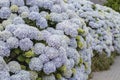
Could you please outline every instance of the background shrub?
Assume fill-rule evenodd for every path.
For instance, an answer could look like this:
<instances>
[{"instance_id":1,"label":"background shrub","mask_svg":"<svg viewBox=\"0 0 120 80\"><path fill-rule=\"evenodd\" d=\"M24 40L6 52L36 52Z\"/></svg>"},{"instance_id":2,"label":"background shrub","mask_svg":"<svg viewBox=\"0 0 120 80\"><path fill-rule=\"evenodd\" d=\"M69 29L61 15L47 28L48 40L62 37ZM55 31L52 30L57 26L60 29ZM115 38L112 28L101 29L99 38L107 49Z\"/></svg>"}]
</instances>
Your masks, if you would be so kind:
<instances>
[{"instance_id":1,"label":"background shrub","mask_svg":"<svg viewBox=\"0 0 120 80\"><path fill-rule=\"evenodd\" d=\"M112 53L110 57L107 57L107 55L105 53L104 51L103 54L98 54L94 53L94 57L92 59L92 67L91 65L92 71L96 72L94 71L99 71L108 70L113 63L114 63L114 59L118 54L115 52Z\"/></svg>"},{"instance_id":2,"label":"background shrub","mask_svg":"<svg viewBox=\"0 0 120 80\"><path fill-rule=\"evenodd\" d=\"M119 12L120 12L120 0L107 0L105 4L103 5L110 7L115 10Z\"/></svg>"}]
</instances>

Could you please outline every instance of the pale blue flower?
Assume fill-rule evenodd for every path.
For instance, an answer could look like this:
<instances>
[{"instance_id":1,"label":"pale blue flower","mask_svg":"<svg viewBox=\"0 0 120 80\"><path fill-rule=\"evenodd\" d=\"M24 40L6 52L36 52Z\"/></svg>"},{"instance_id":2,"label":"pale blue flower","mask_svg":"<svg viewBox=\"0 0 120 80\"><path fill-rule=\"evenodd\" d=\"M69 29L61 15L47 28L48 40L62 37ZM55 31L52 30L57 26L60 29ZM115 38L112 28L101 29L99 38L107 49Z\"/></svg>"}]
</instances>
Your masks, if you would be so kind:
<instances>
[{"instance_id":1,"label":"pale blue flower","mask_svg":"<svg viewBox=\"0 0 120 80\"><path fill-rule=\"evenodd\" d=\"M69 68L72 69L75 65L75 63L73 59L69 59L70 65L69 63Z\"/></svg>"},{"instance_id":2,"label":"pale blue flower","mask_svg":"<svg viewBox=\"0 0 120 80\"><path fill-rule=\"evenodd\" d=\"M0 56L0 71L8 71L9 70L7 65L3 58L3 57Z\"/></svg>"},{"instance_id":3,"label":"pale blue flower","mask_svg":"<svg viewBox=\"0 0 120 80\"><path fill-rule=\"evenodd\" d=\"M19 24L24 24L25 23L23 19L20 17L15 17L12 22L12 23L16 25Z\"/></svg>"},{"instance_id":4,"label":"pale blue flower","mask_svg":"<svg viewBox=\"0 0 120 80\"><path fill-rule=\"evenodd\" d=\"M65 78L70 78L72 75L72 70L66 70L66 71L62 73Z\"/></svg>"},{"instance_id":5,"label":"pale blue flower","mask_svg":"<svg viewBox=\"0 0 120 80\"><path fill-rule=\"evenodd\" d=\"M38 55L43 54L44 54L45 49L45 45L41 43L36 43L33 48L33 52Z\"/></svg>"},{"instance_id":6,"label":"pale blue flower","mask_svg":"<svg viewBox=\"0 0 120 80\"><path fill-rule=\"evenodd\" d=\"M24 0L10 0L11 4L13 5L24 6Z\"/></svg>"},{"instance_id":7,"label":"pale blue flower","mask_svg":"<svg viewBox=\"0 0 120 80\"><path fill-rule=\"evenodd\" d=\"M58 68L62 66L64 62L63 63L62 57L58 57L56 58L55 58L51 61L55 64L56 68Z\"/></svg>"},{"instance_id":8,"label":"pale blue flower","mask_svg":"<svg viewBox=\"0 0 120 80\"><path fill-rule=\"evenodd\" d=\"M40 61L42 61L42 63L45 63L49 61L49 59L47 55L48 54L41 54L39 57Z\"/></svg>"},{"instance_id":9,"label":"pale blue flower","mask_svg":"<svg viewBox=\"0 0 120 80\"><path fill-rule=\"evenodd\" d=\"M10 77L10 76L9 72L5 71L0 71L0 80L11 80L9 79Z\"/></svg>"},{"instance_id":10,"label":"pale blue flower","mask_svg":"<svg viewBox=\"0 0 120 80\"><path fill-rule=\"evenodd\" d=\"M35 5L29 8L30 12L39 12L39 7Z\"/></svg>"},{"instance_id":11,"label":"pale blue flower","mask_svg":"<svg viewBox=\"0 0 120 80\"><path fill-rule=\"evenodd\" d=\"M67 4L68 9L76 11L75 10L75 6L74 5L70 3L71 4Z\"/></svg>"},{"instance_id":12,"label":"pale blue flower","mask_svg":"<svg viewBox=\"0 0 120 80\"><path fill-rule=\"evenodd\" d=\"M42 0L37 0L32 2L34 2L34 5L37 5L39 7L43 7L44 3L44 1Z\"/></svg>"},{"instance_id":13,"label":"pale blue flower","mask_svg":"<svg viewBox=\"0 0 120 80\"><path fill-rule=\"evenodd\" d=\"M12 37L12 33L8 31L4 31L0 32L0 40L5 41L11 37Z\"/></svg>"},{"instance_id":14,"label":"pale blue flower","mask_svg":"<svg viewBox=\"0 0 120 80\"><path fill-rule=\"evenodd\" d=\"M66 26L65 30L64 30L66 35L70 35L72 37L76 37L78 34L77 30L71 26Z\"/></svg>"},{"instance_id":15,"label":"pale blue flower","mask_svg":"<svg viewBox=\"0 0 120 80\"><path fill-rule=\"evenodd\" d=\"M43 5L44 8L47 9L51 9L54 4L53 1L47 0L42 1L44 2Z\"/></svg>"},{"instance_id":16,"label":"pale blue flower","mask_svg":"<svg viewBox=\"0 0 120 80\"><path fill-rule=\"evenodd\" d=\"M41 11L40 14L42 17L47 18L45 17L49 15L49 13L45 11Z\"/></svg>"},{"instance_id":17,"label":"pale blue flower","mask_svg":"<svg viewBox=\"0 0 120 80\"><path fill-rule=\"evenodd\" d=\"M66 53L68 58L72 58L74 61L76 65L77 63L78 65L80 56L77 50L73 48L69 48L71 47L67 48L67 53Z\"/></svg>"},{"instance_id":18,"label":"pale blue flower","mask_svg":"<svg viewBox=\"0 0 120 80\"><path fill-rule=\"evenodd\" d=\"M42 77L43 80L56 80L54 75L52 74L48 76L48 75Z\"/></svg>"},{"instance_id":19,"label":"pale blue flower","mask_svg":"<svg viewBox=\"0 0 120 80\"><path fill-rule=\"evenodd\" d=\"M77 26L76 25L71 23L72 22L66 21L64 21L62 22L58 24L57 23L56 29L61 30L63 30L64 31L66 35L68 35L72 37L76 37L78 35ZM75 26L76 26L76 27L75 28Z\"/></svg>"},{"instance_id":20,"label":"pale blue flower","mask_svg":"<svg viewBox=\"0 0 120 80\"><path fill-rule=\"evenodd\" d=\"M17 18L17 14L15 14L11 13L8 19L10 21L11 20L12 21L16 16Z\"/></svg>"},{"instance_id":21,"label":"pale blue flower","mask_svg":"<svg viewBox=\"0 0 120 80\"><path fill-rule=\"evenodd\" d=\"M28 38L38 40L43 40L43 36L42 38L41 33L38 29L31 26L28 31Z\"/></svg>"},{"instance_id":22,"label":"pale blue flower","mask_svg":"<svg viewBox=\"0 0 120 80\"><path fill-rule=\"evenodd\" d=\"M30 77L30 73L27 71L21 70L20 72L16 74L11 76L10 79L11 80L31 80Z\"/></svg>"},{"instance_id":23,"label":"pale blue flower","mask_svg":"<svg viewBox=\"0 0 120 80\"><path fill-rule=\"evenodd\" d=\"M48 62L44 64L43 69L44 73L49 75L51 73L55 72L56 70L55 64L52 62Z\"/></svg>"},{"instance_id":24,"label":"pale blue flower","mask_svg":"<svg viewBox=\"0 0 120 80\"><path fill-rule=\"evenodd\" d=\"M10 1L8 0L1 0L0 3L0 7L9 7L10 5Z\"/></svg>"},{"instance_id":25,"label":"pale blue flower","mask_svg":"<svg viewBox=\"0 0 120 80\"><path fill-rule=\"evenodd\" d=\"M35 27L22 24L19 24L18 26L17 24L15 28L18 28L13 31L14 36L15 36L20 39L27 38L39 40L42 40L41 36L41 32L36 28ZM6 28L8 29L12 29L12 25L11 27ZM13 28L14 30L14 27Z\"/></svg>"},{"instance_id":26,"label":"pale blue flower","mask_svg":"<svg viewBox=\"0 0 120 80\"><path fill-rule=\"evenodd\" d=\"M62 61L60 61L64 64L66 64L68 59L67 55L66 54L66 47L61 47L58 49L59 53L59 59L60 57Z\"/></svg>"},{"instance_id":27,"label":"pale blue flower","mask_svg":"<svg viewBox=\"0 0 120 80\"><path fill-rule=\"evenodd\" d=\"M18 73L21 69L21 68L20 64L16 61L12 61L8 63L8 65L10 72L14 73Z\"/></svg>"},{"instance_id":28,"label":"pale blue flower","mask_svg":"<svg viewBox=\"0 0 120 80\"><path fill-rule=\"evenodd\" d=\"M15 37L16 37L20 39L27 38L40 40L38 39L41 38L41 34L39 30L37 28L23 24L16 25L17 29L16 30L15 29L13 33Z\"/></svg>"},{"instance_id":29,"label":"pale blue flower","mask_svg":"<svg viewBox=\"0 0 120 80\"><path fill-rule=\"evenodd\" d=\"M54 5L51 9L52 12L57 13L61 13L62 11L62 10L61 6L56 4L57 5Z\"/></svg>"},{"instance_id":30,"label":"pale blue flower","mask_svg":"<svg viewBox=\"0 0 120 80\"><path fill-rule=\"evenodd\" d=\"M44 28L48 27L48 24L46 19L42 17L36 20L36 24L40 29L44 29Z\"/></svg>"},{"instance_id":31,"label":"pale blue flower","mask_svg":"<svg viewBox=\"0 0 120 80\"><path fill-rule=\"evenodd\" d=\"M74 23L80 26L81 28L83 25L83 21L85 20L81 21L81 19L77 18L73 18L70 20L73 24Z\"/></svg>"},{"instance_id":32,"label":"pale blue flower","mask_svg":"<svg viewBox=\"0 0 120 80\"><path fill-rule=\"evenodd\" d=\"M24 12L28 12L29 14L29 8L26 6L22 6L20 7L19 8L18 13L20 14Z\"/></svg>"},{"instance_id":33,"label":"pale blue flower","mask_svg":"<svg viewBox=\"0 0 120 80\"><path fill-rule=\"evenodd\" d=\"M26 28L17 28L13 33L15 37L19 38L20 39L27 38L28 34L28 29ZM24 25L23 24L23 26L24 26Z\"/></svg>"},{"instance_id":34,"label":"pale blue flower","mask_svg":"<svg viewBox=\"0 0 120 80\"><path fill-rule=\"evenodd\" d=\"M71 38L70 41L69 45L71 46L69 47L77 48L77 42L75 38Z\"/></svg>"},{"instance_id":35,"label":"pale blue flower","mask_svg":"<svg viewBox=\"0 0 120 80\"><path fill-rule=\"evenodd\" d=\"M42 38L43 36L43 40L47 40L52 34L46 30L42 30L41 33Z\"/></svg>"},{"instance_id":36,"label":"pale blue flower","mask_svg":"<svg viewBox=\"0 0 120 80\"><path fill-rule=\"evenodd\" d=\"M89 26L92 28L98 28L102 26L98 26L100 25L94 22L89 22Z\"/></svg>"},{"instance_id":37,"label":"pale blue flower","mask_svg":"<svg viewBox=\"0 0 120 80\"><path fill-rule=\"evenodd\" d=\"M69 18L68 14L64 12L62 14L61 12L62 20L68 20Z\"/></svg>"},{"instance_id":38,"label":"pale blue flower","mask_svg":"<svg viewBox=\"0 0 120 80\"><path fill-rule=\"evenodd\" d=\"M41 17L39 13L37 12L30 12L29 16L27 17L31 20L39 20Z\"/></svg>"},{"instance_id":39,"label":"pale blue flower","mask_svg":"<svg viewBox=\"0 0 120 80\"><path fill-rule=\"evenodd\" d=\"M62 15L57 13L50 13L50 19L55 22L61 22L62 20Z\"/></svg>"},{"instance_id":40,"label":"pale blue flower","mask_svg":"<svg viewBox=\"0 0 120 80\"><path fill-rule=\"evenodd\" d=\"M33 0L26 0L26 5L33 5L31 6L36 5L34 3L36 2Z\"/></svg>"},{"instance_id":41,"label":"pale blue flower","mask_svg":"<svg viewBox=\"0 0 120 80\"><path fill-rule=\"evenodd\" d=\"M19 15L23 18L28 18L29 13L27 12L23 12Z\"/></svg>"},{"instance_id":42,"label":"pale blue flower","mask_svg":"<svg viewBox=\"0 0 120 80\"><path fill-rule=\"evenodd\" d=\"M55 58L59 56L58 51L58 50L52 47L46 47L45 52L45 54L49 57L47 58L51 59Z\"/></svg>"},{"instance_id":43,"label":"pale blue flower","mask_svg":"<svg viewBox=\"0 0 120 80\"><path fill-rule=\"evenodd\" d=\"M48 31L54 35L64 35L64 32L61 30L56 30L53 28L47 28L47 32Z\"/></svg>"},{"instance_id":44,"label":"pale blue flower","mask_svg":"<svg viewBox=\"0 0 120 80\"><path fill-rule=\"evenodd\" d=\"M59 80L67 80L67 79L63 77Z\"/></svg>"},{"instance_id":45,"label":"pale blue flower","mask_svg":"<svg viewBox=\"0 0 120 80\"><path fill-rule=\"evenodd\" d=\"M47 39L46 43L47 42L49 46L51 46L55 48L58 48L64 45L65 45L65 41L63 41L63 38L59 35L52 35Z\"/></svg>"},{"instance_id":46,"label":"pale blue flower","mask_svg":"<svg viewBox=\"0 0 120 80\"><path fill-rule=\"evenodd\" d=\"M6 18L10 17L11 12L9 8L7 7L2 7L0 10L0 18L3 19L8 19Z\"/></svg>"},{"instance_id":47,"label":"pale blue flower","mask_svg":"<svg viewBox=\"0 0 120 80\"><path fill-rule=\"evenodd\" d=\"M19 40L18 39L14 37L10 37L10 38L6 40L8 41L6 41L10 48L18 48L19 44Z\"/></svg>"},{"instance_id":48,"label":"pale blue flower","mask_svg":"<svg viewBox=\"0 0 120 80\"><path fill-rule=\"evenodd\" d=\"M4 46L0 46L0 56L4 57L5 56L9 56L10 54L10 49L8 47Z\"/></svg>"},{"instance_id":49,"label":"pale blue flower","mask_svg":"<svg viewBox=\"0 0 120 80\"><path fill-rule=\"evenodd\" d=\"M2 25L4 28L8 25L12 24L12 20L7 19L9 20L4 20L2 23Z\"/></svg>"},{"instance_id":50,"label":"pale blue flower","mask_svg":"<svg viewBox=\"0 0 120 80\"><path fill-rule=\"evenodd\" d=\"M21 50L26 51L27 51L33 47L33 42L28 38L23 38L25 39L21 39L19 43L19 46Z\"/></svg>"},{"instance_id":51,"label":"pale blue flower","mask_svg":"<svg viewBox=\"0 0 120 80\"><path fill-rule=\"evenodd\" d=\"M41 71L43 67L43 62L38 58L32 58L29 64L29 68L32 70L39 71Z\"/></svg>"}]
</instances>

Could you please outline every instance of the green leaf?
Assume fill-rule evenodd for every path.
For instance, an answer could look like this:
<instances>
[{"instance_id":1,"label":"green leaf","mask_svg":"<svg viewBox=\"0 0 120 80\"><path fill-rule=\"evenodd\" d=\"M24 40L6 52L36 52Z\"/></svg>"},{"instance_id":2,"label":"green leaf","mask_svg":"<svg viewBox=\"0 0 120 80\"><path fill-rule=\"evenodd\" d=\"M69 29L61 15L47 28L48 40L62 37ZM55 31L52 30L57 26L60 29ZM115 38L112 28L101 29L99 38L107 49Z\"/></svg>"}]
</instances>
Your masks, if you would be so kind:
<instances>
[{"instance_id":1,"label":"green leaf","mask_svg":"<svg viewBox=\"0 0 120 80\"><path fill-rule=\"evenodd\" d=\"M74 68L72 68L72 73L75 74L76 74L76 69Z\"/></svg>"},{"instance_id":2,"label":"green leaf","mask_svg":"<svg viewBox=\"0 0 120 80\"><path fill-rule=\"evenodd\" d=\"M88 63L86 62L82 63L84 64L86 71L88 68Z\"/></svg>"},{"instance_id":3,"label":"green leaf","mask_svg":"<svg viewBox=\"0 0 120 80\"><path fill-rule=\"evenodd\" d=\"M67 69L65 65L63 65L63 66L59 68L60 73L61 72L65 72Z\"/></svg>"},{"instance_id":4,"label":"green leaf","mask_svg":"<svg viewBox=\"0 0 120 80\"><path fill-rule=\"evenodd\" d=\"M38 77L38 73L34 71L28 71L30 72L30 76L31 80L36 80Z\"/></svg>"},{"instance_id":5,"label":"green leaf","mask_svg":"<svg viewBox=\"0 0 120 80\"><path fill-rule=\"evenodd\" d=\"M78 31L79 34L84 34L85 32L83 29L79 28Z\"/></svg>"},{"instance_id":6,"label":"green leaf","mask_svg":"<svg viewBox=\"0 0 120 80\"><path fill-rule=\"evenodd\" d=\"M79 41L77 44L78 46L78 48L82 49L83 47L83 43Z\"/></svg>"},{"instance_id":7,"label":"green leaf","mask_svg":"<svg viewBox=\"0 0 120 80\"><path fill-rule=\"evenodd\" d=\"M96 5L94 3L92 6L93 11L94 10L96 9Z\"/></svg>"},{"instance_id":8,"label":"green leaf","mask_svg":"<svg viewBox=\"0 0 120 80\"><path fill-rule=\"evenodd\" d=\"M80 36L77 36L76 39L78 41L80 41Z\"/></svg>"},{"instance_id":9,"label":"green leaf","mask_svg":"<svg viewBox=\"0 0 120 80\"><path fill-rule=\"evenodd\" d=\"M47 14L45 18L48 20L50 20L50 14L48 14L48 16Z\"/></svg>"},{"instance_id":10,"label":"green leaf","mask_svg":"<svg viewBox=\"0 0 120 80\"><path fill-rule=\"evenodd\" d=\"M13 51L17 54L20 54L21 50L20 52L20 49L16 49Z\"/></svg>"},{"instance_id":11,"label":"green leaf","mask_svg":"<svg viewBox=\"0 0 120 80\"><path fill-rule=\"evenodd\" d=\"M57 73L56 76L57 79L61 79L62 77L63 76L59 73Z\"/></svg>"},{"instance_id":12,"label":"green leaf","mask_svg":"<svg viewBox=\"0 0 120 80\"><path fill-rule=\"evenodd\" d=\"M30 61L30 59L27 59L25 61L28 65Z\"/></svg>"},{"instance_id":13,"label":"green leaf","mask_svg":"<svg viewBox=\"0 0 120 80\"><path fill-rule=\"evenodd\" d=\"M18 61L23 62L25 61L25 57L21 55L17 57Z\"/></svg>"},{"instance_id":14,"label":"green leaf","mask_svg":"<svg viewBox=\"0 0 120 80\"><path fill-rule=\"evenodd\" d=\"M79 62L82 63L83 63L83 59L81 57Z\"/></svg>"},{"instance_id":15,"label":"green leaf","mask_svg":"<svg viewBox=\"0 0 120 80\"><path fill-rule=\"evenodd\" d=\"M35 80L42 80L42 78L38 78Z\"/></svg>"},{"instance_id":16,"label":"green leaf","mask_svg":"<svg viewBox=\"0 0 120 80\"><path fill-rule=\"evenodd\" d=\"M21 64L21 69L26 70L26 66L22 65Z\"/></svg>"},{"instance_id":17,"label":"green leaf","mask_svg":"<svg viewBox=\"0 0 120 80\"><path fill-rule=\"evenodd\" d=\"M34 55L33 51L29 50L31 51L25 52L25 57L29 57L28 58L35 56Z\"/></svg>"},{"instance_id":18,"label":"green leaf","mask_svg":"<svg viewBox=\"0 0 120 80\"><path fill-rule=\"evenodd\" d=\"M80 67L83 63L83 59L81 57L78 64Z\"/></svg>"},{"instance_id":19,"label":"green leaf","mask_svg":"<svg viewBox=\"0 0 120 80\"><path fill-rule=\"evenodd\" d=\"M67 1L69 0L64 0L65 3L69 2Z\"/></svg>"}]
</instances>

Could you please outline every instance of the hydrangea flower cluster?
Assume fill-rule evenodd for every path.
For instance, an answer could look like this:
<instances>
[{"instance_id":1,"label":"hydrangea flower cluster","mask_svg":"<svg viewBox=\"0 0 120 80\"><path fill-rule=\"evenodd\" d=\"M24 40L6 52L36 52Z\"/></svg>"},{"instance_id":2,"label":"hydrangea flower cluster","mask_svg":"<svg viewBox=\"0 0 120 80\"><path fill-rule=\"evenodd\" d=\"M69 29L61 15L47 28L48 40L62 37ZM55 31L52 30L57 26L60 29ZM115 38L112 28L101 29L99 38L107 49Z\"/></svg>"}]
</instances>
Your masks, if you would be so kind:
<instances>
[{"instance_id":1,"label":"hydrangea flower cluster","mask_svg":"<svg viewBox=\"0 0 120 80\"><path fill-rule=\"evenodd\" d=\"M95 4L87 0L1 0L0 3L0 60L0 80L87 80L88 76L91 71L91 57L93 56L93 52L96 51L99 53L105 52L109 57L111 54L111 52L116 51L120 54L120 18L120 14L109 8L101 5Z\"/></svg>"}]
</instances>

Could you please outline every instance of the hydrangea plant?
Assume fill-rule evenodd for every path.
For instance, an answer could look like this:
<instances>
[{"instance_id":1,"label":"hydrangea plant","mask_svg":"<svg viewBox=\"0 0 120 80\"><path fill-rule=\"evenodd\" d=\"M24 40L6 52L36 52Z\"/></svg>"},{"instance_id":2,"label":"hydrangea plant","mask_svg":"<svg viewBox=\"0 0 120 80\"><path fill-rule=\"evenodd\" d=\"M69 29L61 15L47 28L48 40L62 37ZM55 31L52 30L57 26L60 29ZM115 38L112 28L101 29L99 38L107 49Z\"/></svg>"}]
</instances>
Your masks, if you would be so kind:
<instances>
[{"instance_id":1,"label":"hydrangea plant","mask_svg":"<svg viewBox=\"0 0 120 80\"><path fill-rule=\"evenodd\" d=\"M91 58L93 55L93 51L100 53L104 51L109 57L112 51L118 51L120 54L120 18L120 14L111 9L107 7L96 4L86 0L1 0L0 3L0 60L0 80L87 80L88 76L91 71Z\"/></svg>"}]
</instances>

